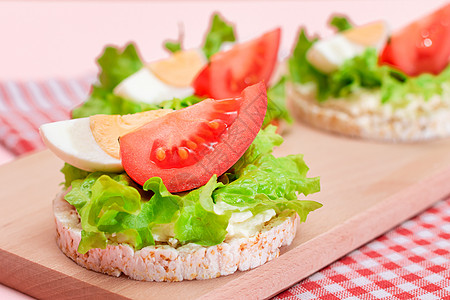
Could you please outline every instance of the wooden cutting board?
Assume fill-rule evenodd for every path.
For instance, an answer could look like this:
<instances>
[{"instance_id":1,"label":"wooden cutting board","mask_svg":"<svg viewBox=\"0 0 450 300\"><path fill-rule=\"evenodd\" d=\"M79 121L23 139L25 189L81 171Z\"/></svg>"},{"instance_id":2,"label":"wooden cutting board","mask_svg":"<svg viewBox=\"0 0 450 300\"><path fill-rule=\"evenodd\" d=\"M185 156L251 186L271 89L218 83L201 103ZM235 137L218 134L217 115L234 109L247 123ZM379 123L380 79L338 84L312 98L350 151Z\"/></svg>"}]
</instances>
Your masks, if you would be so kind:
<instances>
[{"instance_id":1,"label":"wooden cutting board","mask_svg":"<svg viewBox=\"0 0 450 300\"><path fill-rule=\"evenodd\" d=\"M321 176L322 192L307 197L325 204L322 208L310 214L306 223L301 224L293 244L283 249L280 257L256 269L210 280L172 283L138 282L122 277L116 278L83 269L62 254L56 244L51 202L60 187L62 162L46 151L27 156L0 168L0 282L37 298L72 299L99 297L145 299L200 299L265 298L276 294L403 221L413 216L450 193L450 140L411 144L386 144L356 140L328 134L296 124L286 136L284 144L276 151L277 155L304 153L304 158L311 169L310 176Z\"/></svg>"}]
</instances>

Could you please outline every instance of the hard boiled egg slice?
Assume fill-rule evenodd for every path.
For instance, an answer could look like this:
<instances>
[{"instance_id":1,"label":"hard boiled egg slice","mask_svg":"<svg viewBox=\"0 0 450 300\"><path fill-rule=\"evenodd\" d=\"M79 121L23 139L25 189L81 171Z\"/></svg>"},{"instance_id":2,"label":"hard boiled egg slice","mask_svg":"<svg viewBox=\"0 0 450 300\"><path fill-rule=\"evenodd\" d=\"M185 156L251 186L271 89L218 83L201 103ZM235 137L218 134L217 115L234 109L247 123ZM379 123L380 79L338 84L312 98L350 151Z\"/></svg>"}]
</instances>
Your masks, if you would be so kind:
<instances>
[{"instance_id":1,"label":"hard boiled egg slice","mask_svg":"<svg viewBox=\"0 0 450 300\"><path fill-rule=\"evenodd\" d=\"M151 104L158 104L166 100L170 100L174 98L184 98L193 94L194 90L190 85L195 76L207 62L203 54L197 50L191 50L187 51L180 51L175 53L167 59L154 62L143 68L134 74L125 79L114 89L114 93L125 98Z\"/></svg>"},{"instance_id":2,"label":"hard boiled egg slice","mask_svg":"<svg viewBox=\"0 0 450 300\"><path fill-rule=\"evenodd\" d=\"M207 64L207 59L201 50L197 49L190 50L180 51L174 53L170 58L151 63L147 66L153 74L166 84L182 88L190 87L194 78L202 69Z\"/></svg>"},{"instance_id":3,"label":"hard boiled egg slice","mask_svg":"<svg viewBox=\"0 0 450 300\"><path fill-rule=\"evenodd\" d=\"M386 23L382 21L379 21L362 26L353 28L337 34L329 38L323 39L315 43L309 50L306 55L309 62L319 70L325 73L330 73L337 70L345 61L363 53L367 47L373 47L378 50L385 44L388 37L388 27Z\"/></svg>"},{"instance_id":4,"label":"hard boiled egg slice","mask_svg":"<svg viewBox=\"0 0 450 300\"><path fill-rule=\"evenodd\" d=\"M57 122L45 124L40 127L40 133L43 140L47 147L57 156L66 162L78 168L88 171L95 171L118 172L124 169L123 168L120 160L109 155L105 152L95 140L90 127L90 122L89 118L76 119Z\"/></svg>"},{"instance_id":5,"label":"hard boiled egg slice","mask_svg":"<svg viewBox=\"0 0 450 300\"><path fill-rule=\"evenodd\" d=\"M166 84L158 78L148 69L145 67L123 80L114 90L115 94L131 100L152 104L158 104L166 100L170 100L174 98L184 98L193 94L194 90L190 87L181 88Z\"/></svg>"},{"instance_id":6,"label":"hard boiled egg slice","mask_svg":"<svg viewBox=\"0 0 450 300\"><path fill-rule=\"evenodd\" d=\"M160 110L155 110L132 114L124 115L96 115L89 117L90 121L90 128L96 142L109 156L119 159L120 155L119 137L131 132L153 120L172 112L174 111L170 109L158 109Z\"/></svg>"},{"instance_id":7,"label":"hard boiled egg slice","mask_svg":"<svg viewBox=\"0 0 450 300\"><path fill-rule=\"evenodd\" d=\"M172 112L172 110L156 110L122 116L116 115L97 115L86 118L75 119L56 122L45 124L40 127L40 133L43 140L47 147L57 156L66 162L78 168L88 171L120 172L124 170L119 157L120 150L118 138L159 117Z\"/></svg>"}]
</instances>

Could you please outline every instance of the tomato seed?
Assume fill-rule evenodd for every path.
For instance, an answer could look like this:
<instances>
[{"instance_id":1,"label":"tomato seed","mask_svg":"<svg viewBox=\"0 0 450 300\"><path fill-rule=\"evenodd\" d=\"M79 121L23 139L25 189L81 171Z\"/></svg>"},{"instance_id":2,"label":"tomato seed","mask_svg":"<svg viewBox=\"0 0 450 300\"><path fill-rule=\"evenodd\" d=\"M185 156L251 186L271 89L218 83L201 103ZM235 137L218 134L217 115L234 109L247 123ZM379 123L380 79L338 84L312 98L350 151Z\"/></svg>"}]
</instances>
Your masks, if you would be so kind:
<instances>
[{"instance_id":1,"label":"tomato seed","mask_svg":"<svg viewBox=\"0 0 450 300\"><path fill-rule=\"evenodd\" d=\"M215 121L210 121L209 123L208 121L208 125L211 129L215 129L214 130L219 128L219 124L220 126L219 122Z\"/></svg>"},{"instance_id":2,"label":"tomato seed","mask_svg":"<svg viewBox=\"0 0 450 300\"><path fill-rule=\"evenodd\" d=\"M159 161L163 161L166 157L166 156L165 152L163 148L160 147L156 149L156 157Z\"/></svg>"},{"instance_id":3,"label":"tomato seed","mask_svg":"<svg viewBox=\"0 0 450 300\"><path fill-rule=\"evenodd\" d=\"M188 148L192 150L198 149L196 148L198 147L197 144L195 142L188 140L186 143Z\"/></svg>"},{"instance_id":4,"label":"tomato seed","mask_svg":"<svg viewBox=\"0 0 450 300\"><path fill-rule=\"evenodd\" d=\"M180 157L180 158L184 160L188 158L188 151L186 149L182 148L178 148L178 154Z\"/></svg>"}]
</instances>

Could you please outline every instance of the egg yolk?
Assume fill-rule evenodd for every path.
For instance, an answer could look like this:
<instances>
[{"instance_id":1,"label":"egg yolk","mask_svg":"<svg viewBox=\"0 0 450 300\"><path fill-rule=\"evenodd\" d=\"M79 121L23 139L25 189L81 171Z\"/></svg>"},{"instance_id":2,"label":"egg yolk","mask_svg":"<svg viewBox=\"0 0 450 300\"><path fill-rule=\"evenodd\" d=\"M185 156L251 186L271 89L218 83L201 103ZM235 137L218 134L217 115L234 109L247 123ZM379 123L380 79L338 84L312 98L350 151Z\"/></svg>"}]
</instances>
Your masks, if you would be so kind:
<instances>
[{"instance_id":1,"label":"egg yolk","mask_svg":"<svg viewBox=\"0 0 450 300\"><path fill-rule=\"evenodd\" d=\"M357 27L347 30L342 33L346 38L353 42L367 47L376 45L384 36L386 34L387 30L385 22L381 21L377 21L379 22L374 22L366 25Z\"/></svg>"},{"instance_id":2,"label":"egg yolk","mask_svg":"<svg viewBox=\"0 0 450 300\"><path fill-rule=\"evenodd\" d=\"M167 84L178 87L187 87L191 86L192 81L194 78L204 66L206 64L206 60L198 50L187 50L185 51L181 51L175 52L172 56L167 59L161 60L151 63L147 66L154 75Z\"/></svg>"},{"instance_id":3,"label":"egg yolk","mask_svg":"<svg viewBox=\"0 0 450 300\"><path fill-rule=\"evenodd\" d=\"M159 109L161 110L156 110L126 115L95 115L90 117L90 128L96 142L109 156L120 159L120 154L119 137L131 132L140 127L152 121L169 113L173 112L173 110L167 109Z\"/></svg>"}]
</instances>

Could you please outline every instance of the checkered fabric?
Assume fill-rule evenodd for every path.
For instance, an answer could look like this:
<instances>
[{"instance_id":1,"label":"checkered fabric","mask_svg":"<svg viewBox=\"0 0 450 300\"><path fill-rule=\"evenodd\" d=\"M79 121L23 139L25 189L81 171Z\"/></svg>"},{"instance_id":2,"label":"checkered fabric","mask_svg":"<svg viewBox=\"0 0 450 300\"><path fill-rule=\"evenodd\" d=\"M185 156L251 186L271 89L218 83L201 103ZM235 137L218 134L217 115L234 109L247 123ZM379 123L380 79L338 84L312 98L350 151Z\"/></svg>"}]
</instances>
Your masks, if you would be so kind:
<instances>
[{"instance_id":1,"label":"checkered fabric","mask_svg":"<svg viewBox=\"0 0 450 300\"><path fill-rule=\"evenodd\" d=\"M93 76L86 76L85 78L70 80L49 80L40 82L34 81L25 82L13 81L8 81L0 82L0 146L14 155L20 155L30 151L38 150L45 148L38 132L39 126L45 123L69 119L71 110L86 100L91 84L94 80Z\"/></svg>"},{"instance_id":2,"label":"checkered fabric","mask_svg":"<svg viewBox=\"0 0 450 300\"><path fill-rule=\"evenodd\" d=\"M275 299L321 299L325 300L342 299L421 299L425 300L444 299L450 299L450 198L441 201L426 211L414 218L405 222L395 229L378 238L311 276L275 297Z\"/></svg>"}]
</instances>

